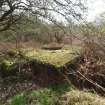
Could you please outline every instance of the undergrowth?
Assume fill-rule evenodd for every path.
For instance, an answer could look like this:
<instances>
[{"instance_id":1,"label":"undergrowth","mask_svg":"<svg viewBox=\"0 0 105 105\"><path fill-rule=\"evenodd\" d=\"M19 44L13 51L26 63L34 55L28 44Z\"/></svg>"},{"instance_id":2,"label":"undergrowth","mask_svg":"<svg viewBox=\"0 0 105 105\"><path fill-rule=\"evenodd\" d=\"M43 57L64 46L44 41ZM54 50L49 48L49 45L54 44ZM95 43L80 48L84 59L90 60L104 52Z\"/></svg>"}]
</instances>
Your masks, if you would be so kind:
<instances>
[{"instance_id":1,"label":"undergrowth","mask_svg":"<svg viewBox=\"0 0 105 105\"><path fill-rule=\"evenodd\" d=\"M105 105L105 99L95 94L87 92L76 90L78 89L73 89L73 87L71 87L68 85L54 85L56 86L51 86L47 88L40 89L36 91L25 91L12 97L8 100L6 104L2 104L5 105Z\"/></svg>"}]
</instances>

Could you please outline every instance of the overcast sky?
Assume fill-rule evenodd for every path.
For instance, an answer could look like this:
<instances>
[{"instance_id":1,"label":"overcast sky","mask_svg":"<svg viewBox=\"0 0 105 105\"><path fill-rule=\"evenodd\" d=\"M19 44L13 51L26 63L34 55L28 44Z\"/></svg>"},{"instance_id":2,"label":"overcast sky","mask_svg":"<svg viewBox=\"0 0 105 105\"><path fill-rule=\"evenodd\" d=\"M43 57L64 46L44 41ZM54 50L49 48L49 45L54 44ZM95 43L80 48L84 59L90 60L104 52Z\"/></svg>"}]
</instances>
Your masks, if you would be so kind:
<instances>
[{"instance_id":1,"label":"overcast sky","mask_svg":"<svg viewBox=\"0 0 105 105\"><path fill-rule=\"evenodd\" d=\"M88 11L87 17L86 19L85 17L86 21L90 21L88 22L93 21L98 17L99 17L99 15L103 13L104 11L105 13L105 0L85 0L87 1ZM59 15L58 18L60 21ZM76 0L71 0L74 1ZM25 1L26 0L24 0L24 1ZM61 1L62 1L63 0L61 0Z\"/></svg>"},{"instance_id":2,"label":"overcast sky","mask_svg":"<svg viewBox=\"0 0 105 105\"><path fill-rule=\"evenodd\" d=\"M91 22L95 21L95 19L97 19L100 15L101 14L105 12L105 0L86 0L86 2L87 4L86 5L88 6L88 12L85 18L86 21ZM57 15L57 18L59 21L60 19L62 20L62 17L60 17ZM62 1L62 0L61 0ZM72 1L73 1L73 0ZM75 1L75 0L74 0ZM85 0L84 1L85 1Z\"/></svg>"},{"instance_id":3,"label":"overcast sky","mask_svg":"<svg viewBox=\"0 0 105 105\"><path fill-rule=\"evenodd\" d=\"M88 0L88 6L89 10L88 11L88 15L87 20L90 21L94 21L96 17L98 17L101 13L105 12L105 0Z\"/></svg>"}]
</instances>

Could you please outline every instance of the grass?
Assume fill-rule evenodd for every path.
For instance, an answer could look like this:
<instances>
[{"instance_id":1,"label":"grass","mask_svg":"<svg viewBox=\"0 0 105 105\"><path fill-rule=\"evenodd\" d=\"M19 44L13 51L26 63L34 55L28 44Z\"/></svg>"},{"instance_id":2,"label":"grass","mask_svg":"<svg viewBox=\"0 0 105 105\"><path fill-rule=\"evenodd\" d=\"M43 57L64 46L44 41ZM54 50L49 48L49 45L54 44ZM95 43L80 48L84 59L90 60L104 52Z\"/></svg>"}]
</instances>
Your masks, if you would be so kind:
<instances>
[{"instance_id":1,"label":"grass","mask_svg":"<svg viewBox=\"0 0 105 105\"><path fill-rule=\"evenodd\" d=\"M66 84L57 84L59 85L51 86L50 86L47 88L40 89L36 91L30 91L21 93L14 96L9 99L7 104L4 105L60 105L58 104L59 100L59 96L60 96L66 92L68 89L68 91L71 90L71 87Z\"/></svg>"},{"instance_id":2,"label":"grass","mask_svg":"<svg viewBox=\"0 0 105 105\"><path fill-rule=\"evenodd\" d=\"M47 88L44 88L36 91L24 92L15 96L8 100L8 105L105 105L105 100L104 98L92 93L81 91L74 89L73 88L68 86L69 85L60 85L51 87ZM7 105L6 103L5 105Z\"/></svg>"},{"instance_id":3,"label":"grass","mask_svg":"<svg viewBox=\"0 0 105 105\"><path fill-rule=\"evenodd\" d=\"M58 97L53 93L52 92L51 90L47 89L42 89L38 91L33 91L29 93L25 92L17 95L10 99L8 105L54 105L54 104L56 101Z\"/></svg>"},{"instance_id":4,"label":"grass","mask_svg":"<svg viewBox=\"0 0 105 105\"><path fill-rule=\"evenodd\" d=\"M67 98L66 99L65 103L68 105L105 105L105 98L103 97L101 97L95 94L87 92L77 90L73 90L71 91L66 93L63 97Z\"/></svg>"}]
</instances>

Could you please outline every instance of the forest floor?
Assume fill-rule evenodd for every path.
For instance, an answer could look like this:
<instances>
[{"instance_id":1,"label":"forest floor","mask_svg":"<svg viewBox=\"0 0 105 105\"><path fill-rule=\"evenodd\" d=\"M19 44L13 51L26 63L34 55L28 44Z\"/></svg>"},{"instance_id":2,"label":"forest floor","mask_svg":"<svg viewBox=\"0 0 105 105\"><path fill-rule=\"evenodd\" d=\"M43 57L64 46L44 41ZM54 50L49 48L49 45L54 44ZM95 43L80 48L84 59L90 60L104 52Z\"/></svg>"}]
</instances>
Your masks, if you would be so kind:
<instances>
[{"instance_id":1,"label":"forest floor","mask_svg":"<svg viewBox=\"0 0 105 105\"><path fill-rule=\"evenodd\" d=\"M87 91L89 90L81 91L79 90L72 85L65 82L65 78L61 76L60 75L56 70L62 70L62 67L65 67L65 65L71 62L75 59L80 56L81 48L79 47L74 46L72 47L65 47L61 49L57 50L52 50L36 49L30 48L26 49L20 48L22 49L11 49L7 52L4 52L0 54L0 65L1 75L2 73L0 80L0 100L1 104L0 105L105 105L105 101L104 97L102 97L96 94L97 93L91 93ZM17 73L19 69L20 71L21 69L20 73Z\"/></svg>"}]
</instances>

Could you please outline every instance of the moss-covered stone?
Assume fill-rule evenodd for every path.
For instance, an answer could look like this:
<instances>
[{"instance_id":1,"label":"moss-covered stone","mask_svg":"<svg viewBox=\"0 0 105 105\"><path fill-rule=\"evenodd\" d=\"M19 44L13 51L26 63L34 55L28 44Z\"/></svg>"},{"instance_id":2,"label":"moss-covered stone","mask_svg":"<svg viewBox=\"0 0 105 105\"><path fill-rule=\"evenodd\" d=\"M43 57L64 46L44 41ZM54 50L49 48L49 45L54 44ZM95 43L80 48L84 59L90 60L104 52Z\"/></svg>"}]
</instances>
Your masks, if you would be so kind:
<instances>
[{"instance_id":1,"label":"moss-covered stone","mask_svg":"<svg viewBox=\"0 0 105 105\"><path fill-rule=\"evenodd\" d=\"M80 55L81 48L79 47L74 47L70 49L63 49L52 51L48 50L36 49L27 50L27 51L28 52L23 55L30 60L33 60L31 59L36 60L37 60L42 62L46 64L46 63L54 66L58 68L63 66L67 63L71 61Z\"/></svg>"},{"instance_id":2,"label":"moss-covered stone","mask_svg":"<svg viewBox=\"0 0 105 105\"><path fill-rule=\"evenodd\" d=\"M36 61L36 65L37 64L39 63L41 67L41 64L49 67L50 65L52 69L53 68L61 68L66 65L66 64L70 62L79 56L81 49L82 48L78 47L74 46L75 47L71 47L68 49L67 49L53 50L55 51L51 50L35 49L31 48L23 49L24 48L16 49L12 49L2 56L3 57L4 57L1 61L0 66L1 64L1 69L6 71L10 71L13 70L14 65L18 64L19 59L24 60L22 61L26 60L28 62L34 61L34 65Z\"/></svg>"}]
</instances>

